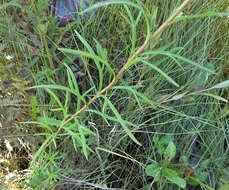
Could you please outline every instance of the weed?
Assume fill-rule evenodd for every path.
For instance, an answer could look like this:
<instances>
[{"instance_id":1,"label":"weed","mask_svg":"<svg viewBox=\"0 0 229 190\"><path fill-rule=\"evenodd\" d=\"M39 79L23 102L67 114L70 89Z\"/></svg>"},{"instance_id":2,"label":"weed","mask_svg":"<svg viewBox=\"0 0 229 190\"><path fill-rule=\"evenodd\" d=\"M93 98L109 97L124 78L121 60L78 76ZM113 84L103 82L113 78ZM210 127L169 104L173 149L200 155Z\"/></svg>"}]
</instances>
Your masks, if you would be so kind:
<instances>
[{"instance_id":1,"label":"weed","mask_svg":"<svg viewBox=\"0 0 229 190\"><path fill-rule=\"evenodd\" d=\"M19 130L23 130L23 141L27 138L30 143L29 164L32 174L24 181L27 186L34 189L86 189L90 188L155 189L174 189L181 188L196 189L200 186L207 189L215 188L227 183L225 176L227 172L223 170L228 166L228 114L227 110L228 92L228 81L225 69L228 56L228 20L226 10L227 5L224 0L209 2L203 0L190 2L188 6L173 13L183 1L154 1L120 0L99 2L79 12L75 20L64 27L59 27L58 18L54 18L49 8L49 1L0 1L0 52L15 58L10 60L2 60L4 71L2 75L5 79L1 79L1 91L4 95L10 92L16 97L20 94L27 98L21 107L5 98L0 103L4 109L19 107L26 111L26 117L20 116ZM20 68L26 71L22 78L13 78ZM13 88L6 90L4 83L12 80ZM4 132L3 138L10 140L10 135ZM16 71L11 69L12 62L17 66ZM22 134L15 130L15 136ZM7 77L7 72L12 72Z\"/></svg>"}]
</instances>

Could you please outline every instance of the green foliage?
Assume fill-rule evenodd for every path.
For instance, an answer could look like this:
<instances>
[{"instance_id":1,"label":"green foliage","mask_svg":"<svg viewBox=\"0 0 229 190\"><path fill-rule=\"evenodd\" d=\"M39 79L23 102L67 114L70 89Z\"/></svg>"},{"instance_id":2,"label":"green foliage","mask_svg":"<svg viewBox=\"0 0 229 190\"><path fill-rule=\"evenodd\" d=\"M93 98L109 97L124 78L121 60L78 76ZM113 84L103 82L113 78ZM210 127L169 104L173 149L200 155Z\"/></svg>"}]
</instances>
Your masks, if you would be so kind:
<instances>
[{"instance_id":1,"label":"green foliage","mask_svg":"<svg viewBox=\"0 0 229 190\"><path fill-rule=\"evenodd\" d=\"M178 16L160 36L150 43L140 55L126 66L126 71L112 88L101 95L87 107L87 103L100 91L116 79L117 74L123 66L144 42L148 42L152 33L171 15L172 11L180 5L182 1L122 0L99 2L80 12L75 20L64 27L58 27L57 18L53 18L48 6L48 0L28 1L1 1L0 10L0 53L14 56L16 64L26 73L25 80L34 80L28 91L34 94L28 102L31 113L22 124L25 131L23 135L37 137L41 140L35 150L31 150L29 160L33 174L28 183L31 188L37 189L96 188L150 189L175 189L182 188L195 189L197 185L208 189L215 188L221 179L222 171L228 163L228 109L228 78L225 71L228 55L228 22L225 1L221 0L208 3L204 0L194 1ZM9 60L6 64L3 75L7 77L12 65ZM191 167L195 168L193 175L187 175L186 170ZM79 112L81 113L59 130L62 125ZM1 79L0 94L6 89ZM83 17L91 11L95 12L90 16ZM6 108L17 106L13 104ZM85 110L80 112L85 105ZM227 183L223 179L222 184ZM15 72L11 71L13 77Z\"/></svg>"},{"instance_id":2,"label":"green foliage","mask_svg":"<svg viewBox=\"0 0 229 190\"><path fill-rule=\"evenodd\" d=\"M35 119L37 119L37 114L40 113L40 109L39 109L37 101L35 96L32 96L30 100L30 103L32 107L32 115L33 119L37 120Z\"/></svg>"},{"instance_id":3,"label":"green foliage","mask_svg":"<svg viewBox=\"0 0 229 190\"><path fill-rule=\"evenodd\" d=\"M154 140L154 141L156 145L157 152L161 155L163 154L164 158L163 160L158 161L158 163L153 163L147 166L146 169L146 174L149 176L155 177L154 178L153 182L157 182L161 184L164 178L165 178L169 181L178 185L179 187L184 188L186 187L186 181L178 175L177 171L173 169L169 168L170 163L174 158L176 154L176 147L173 142L173 137L171 136L164 136L160 139L156 136Z\"/></svg>"},{"instance_id":4,"label":"green foliage","mask_svg":"<svg viewBox=\"0 0 229 190\"><path fill-rule=\"evenodd\" d=\"M55 153L49 152L51 153L44 153L40 155L40 160L44 160L46 162L42 163L42 164L41 167L35 166L33 168L34 174L33 176L26 185L34 189L38 190L46 188L54 189L55 189L59 177L62 170L60 167L60 163L59 163L65 156L64 154L60 156L57 155L60 153ZM38 162L37 164L41 164L41 163Z\"/></svg>"},{"instance_id":5,"label":"green foliage","mask_svg":"<svg viewBox=\"0 0 229 190\"><path fill-rule=\"evenodd\" d=\"M229 189L229 185L227 184L222 186L218 189L221 190L228 190Z\"/></svg>"}]
</instances>

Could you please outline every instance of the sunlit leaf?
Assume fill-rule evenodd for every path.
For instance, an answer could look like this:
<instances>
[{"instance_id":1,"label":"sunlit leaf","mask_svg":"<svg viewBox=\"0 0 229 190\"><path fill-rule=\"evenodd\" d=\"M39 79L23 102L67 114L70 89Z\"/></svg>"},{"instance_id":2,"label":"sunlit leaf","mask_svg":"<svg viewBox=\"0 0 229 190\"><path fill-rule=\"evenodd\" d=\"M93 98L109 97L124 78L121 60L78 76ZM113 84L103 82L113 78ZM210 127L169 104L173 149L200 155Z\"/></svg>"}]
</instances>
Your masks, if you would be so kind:
<instances>
[{"instance_id":1,"label":"sunlit leaf","mask_svg":"<svg viewBox=\"0 0 229 190\"><path fill-rule=\"evenodd\" d=\"M162 171L162 175L164 176L170 181L176 184L182 188L185 188L186 186L186 181L177 175L176 171L173 170L168 168L163 168Z\"/></svg>"},{"instance_id":2,"label":"sunlit leaf","mask_svg":"<svg viewBox=\"0 0 229 190\"><path fill-rule=\"evenodd\" d=\"M229 80L227 80L225 81L220 83L213 86L212 88L224 88L229 87Z\"/></svg>"},{"instance_id":3,"label":"sunlit leaf","mask_svg":"<svg viewBox=\"0 0 229 190\"><path fill-rule=\"evenodd\" d=\"M170 141L166 149L165 150L164 155L165 159L168 159L170 161L175 157L176 153L176 148L175 144L171 141L171 143Z\"/></svg>"},{"instance_id":4,"label":"sunlit leaf","mask_svg":"<svg viewBox=\"0 0 229 190\"><path fill-rule=\"evenodd\" d=\"M188 92L184 92L184 93L176 95L172 97L172 100L178 100L184 97Z\"/></svg>"},{"instance_id":5,"label":"sunlit leaf","mask_svg":"<svg viewBox=\"0 0 229 190\"><path fill-rule=\"evenodd\" d=\"M188 16L184 16L176 17L172 22L171 20L170 24L178 22L184 20L192 19L197 18L205 17L218 16L222 17L223 16L229 16L229 13L225 12L216 12L211 11L207 12L201 14L197 14Z\"/></svg>"},{"instance_id":6,"label":"sunlit leaf","mask_svg":"<svg viewBox=\"0 0 229 190\"><path fill-rule=\"evenodd\" d=\"M161 169L160 165L156 163L153 163L149 165L145 168L147 169L145 170L147 175L150 176L154 177L158 175L159 175Z\"/></svg>"},{"instance_id":7,"label":"sunlit leaf","mask_svg":"<svg viewBox=\"0 0 229 190\"><path fill-rule=\"evenodd\" d=\"M220 96L208 93L201 93L198 95L203 95L212 97L220 101L223 101L227 103L228 101L224 98L220 97Z\"/></svg>"},{"instance_id":8,"label":"sunlit leaf","mask_svg":"<svg viewBox=\"0 0 229 190\"><path fill-rule=\"evenodd\" d=\"M179 87L179 84L178 84L170 77L164 72L153 64L150 63L146 61L142 60L142 62L158 72L166 79L168 79L166 80L177 87Z\"/></svg>"}]
</instances>

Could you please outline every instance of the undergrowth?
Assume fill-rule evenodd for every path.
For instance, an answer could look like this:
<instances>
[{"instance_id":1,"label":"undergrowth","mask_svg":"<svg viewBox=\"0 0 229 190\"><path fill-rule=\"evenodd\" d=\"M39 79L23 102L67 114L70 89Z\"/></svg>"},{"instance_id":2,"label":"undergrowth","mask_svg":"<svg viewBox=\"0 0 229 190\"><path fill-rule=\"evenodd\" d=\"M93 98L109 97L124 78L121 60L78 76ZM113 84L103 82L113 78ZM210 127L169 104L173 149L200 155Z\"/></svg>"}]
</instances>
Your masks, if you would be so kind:
<instances>
[{"instance_id":1,"label":"undergrowth","mask_svg":"<svg viewBox=\"0 0 229 190\"><path fill-rule=\"evenodd\" d=\"M169 25L162 33L149 42L152 33L160 27L183 1L177 0L112 1L100 2L95 6L92 1L90 8L80 11L76 19L65 27L60 27L57 20L50 11L48 0L28 1L0 1L0 37L1 97L0 106L1 110L0 136L3 142L1 147L3 151L1 164L2 188L6 182L6 176L17 171L18 186L30 189L146 189L215 189L228 184L229 169L228 124L228 14L226 13L228 4L225 0L211 1L200 0L191 2ZM149 43L137 58L128 62L145 41ZM4 110L19 114L11 118ZM116 76L126 63L127 64L120 76ZM15 160L19 163L16 167L10 167ZM11 60L6 59L7 55L13 56ZM90 105L81 110L89 101Z\"/></svg>"}]
</instances>

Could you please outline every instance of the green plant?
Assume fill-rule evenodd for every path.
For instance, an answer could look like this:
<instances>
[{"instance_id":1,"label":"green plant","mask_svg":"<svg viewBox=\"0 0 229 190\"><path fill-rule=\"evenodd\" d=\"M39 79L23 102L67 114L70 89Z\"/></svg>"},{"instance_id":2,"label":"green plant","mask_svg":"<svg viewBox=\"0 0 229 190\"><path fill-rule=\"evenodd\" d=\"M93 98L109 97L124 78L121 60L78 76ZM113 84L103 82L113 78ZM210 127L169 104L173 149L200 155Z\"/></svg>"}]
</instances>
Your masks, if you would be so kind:
<instances>
[{"instance_id":1,"label":"green plant","mask_svg":"<svg viewBox=\"0 0 229 190\"><path fill-rule=\"evenodd\" d=\"M164 183L164 178L165 178L169 181L176 184L182 188L186 188L186 180L180 177L178 172L175 169L171 168L170 164L172 160L176 155L176 147L173 141L173 137L171 136L165 136L160 139L159 140L157 136L155 136L154 141L156 149L156 152L161 156L163 156L163 159L157 162L151 164L146 167L146 172L148 176L152 176L153 178L153 183L158 182L159 184L159 189L162 189L162 183Z\"/></svg>"},{"instance_id":2,"label":"green plant","mask_svg":"<svg viewBox=\"0 0 229 190\"><path fill-rule=\"evenodd\" d=\"M214 189L204 183L209 175L209 174L206 170L209 164L209 160L205 160L196 168L190 164L186 156L181 157L182 163L176 163L178 162L173 163L173 159L175 158L176 154L176 147L173 141L174 141L173 136L169 135L164 136L159 139L157 135L155 135L153 140L155 148L155 153L159 154L160 160L157 160L147 166L145 171L147 175L153 177L153 182L151 183L151 187L155 183L157 183L159 189L163 189L164 183L166 178L170 182L174 183L182 188L186 188L187 184L192 185L199 185L204 187L210 190Z\"/></svg>"},{"instance_id":3,"label":"green plant","mask_svg":"<svg viewBox=\"0 0 229 190\"><path fill-rule=\"evenodd\" d=\"M31 180L33 188L39 188L39 180L44 179L42 187L48 189L52 186L62 189L87 188L91 187L137 189L176 189L185 186L191 190L199 188L196 183L206 188L219 186L219 177L222 170L228 164L228 139L227 120L228 82L224 72L228 53L228 22L225 11L225 0L219 0L210 3L204 0L193 1L169 23L168 27L154 39L150 42L149 37L172 13L183 1L150 1L124 0L101 2L80 13L76 20L65 27L59 27L56 19L52 17L45 1L19 1L0 4L0 51L15 57L14 64L26 72L25 80L33 81L26 96L32 97L29 92L33 93L32 100L26 105L32 111L20 120L27 121L20 124L20 128L12 134L3 133L6 139L23 136L33 145L32 137L36 137L37 147L29 153L30 168L34 171ZM146 175L144 163L151 163L150 159L155 160L153 166L160 168L160 181L151 184L153 178ZM11 70L11 62L7 62L1 72L6 78L10 70L13 77L16 73ZM187 179L186 168L194 167L196 174ZM58 155L66 154L63 159L52 159L54 163L49 161L58 151ZM86 19L80 18L90 10L96 13ZM190 166L190 158L195 158L198 162ZM155 137L166 136L168 143ZM180 155L186 157L186 163L180 162ZM4 106L6 110L16 105ZM10 122L9 127L16 124ZM195 143L197 148L193 149Z\"/></svg>"},{"instance_id":4,"label":"green plant","mask_svg":"<svg viewBox=\"0 0 229 190\"><path fill-rule=\"evenodd\" d=\"M57 182L58 184L58 179L62 170L60 167L60 161L66 156L63 154L60 156L57 155L59 154L58 152L54 153L50 152L51 153L44 153L40 155L40 163L38 162L40 166L33 166L33 173L34 171L32 178L28 180L28 182L26 185L34 189L38 190L46 188L50 188L51 185L51 189L55 189ZM44 160L45 162L42 161Z\"/></svg>"}]
</instances>

